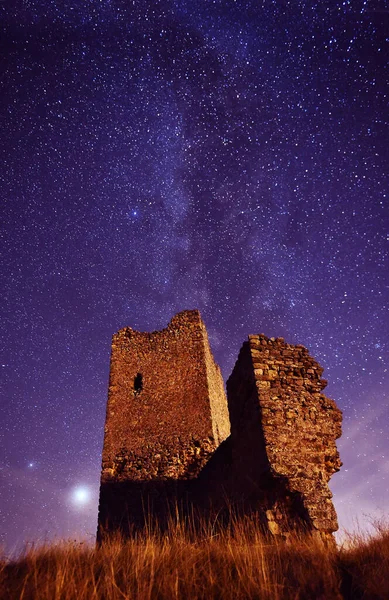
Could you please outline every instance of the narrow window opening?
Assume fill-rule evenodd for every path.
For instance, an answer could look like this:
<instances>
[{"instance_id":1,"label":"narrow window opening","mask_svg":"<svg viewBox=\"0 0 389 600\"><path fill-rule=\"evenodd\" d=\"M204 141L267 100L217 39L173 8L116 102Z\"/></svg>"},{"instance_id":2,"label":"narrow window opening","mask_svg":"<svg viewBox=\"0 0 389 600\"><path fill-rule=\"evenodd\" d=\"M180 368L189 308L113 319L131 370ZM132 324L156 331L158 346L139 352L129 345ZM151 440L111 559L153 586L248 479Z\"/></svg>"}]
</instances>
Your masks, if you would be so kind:
<instances>
[{"instance_id":1,"label":"narrow window opening","mask_svg":"<svg viewBox=\"0 0 389 600\"><path fill-rule=\"evenodd\" d=\"M143 377L141 373L137 373L137 374L134 378L134 395L136 395L140 394L143 388Z\"/></svg>"}]
</instances>

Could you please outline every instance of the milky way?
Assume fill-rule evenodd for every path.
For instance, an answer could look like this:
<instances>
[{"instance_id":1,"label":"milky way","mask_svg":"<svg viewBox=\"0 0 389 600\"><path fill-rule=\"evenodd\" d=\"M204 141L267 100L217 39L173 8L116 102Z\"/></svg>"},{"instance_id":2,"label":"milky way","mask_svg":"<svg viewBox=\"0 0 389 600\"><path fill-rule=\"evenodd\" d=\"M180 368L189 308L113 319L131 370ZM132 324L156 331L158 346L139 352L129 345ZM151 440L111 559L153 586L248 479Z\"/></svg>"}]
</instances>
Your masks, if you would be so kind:
<instances>
[{"instance_id":1,"label":"milky way","mask_svg":"<svg viewBox=\"0 0 389 600\"><path fill-rule=\"evenodd\" d=\"M344 412L343 436L338 443L344 465L331 484L341 527L352 527L353 519L379 515L389 509L388 304L388 57L389 5L384 1L240 1L224 0L53 2L49 0L26 3L18 0L3 14L1 111L3 124L1 187L3 222L2 292L5 299L1 351L3 428L5 455L1 470L1 509L5 547L11 550L26 540L74 536L94 539L111 336L123 325L146 331L164 328L175 312L198 307L207 326L214 355L227 379L246 335L260 332L305 345L326 370L327 392Z\"/></svg>"}]
</instances>

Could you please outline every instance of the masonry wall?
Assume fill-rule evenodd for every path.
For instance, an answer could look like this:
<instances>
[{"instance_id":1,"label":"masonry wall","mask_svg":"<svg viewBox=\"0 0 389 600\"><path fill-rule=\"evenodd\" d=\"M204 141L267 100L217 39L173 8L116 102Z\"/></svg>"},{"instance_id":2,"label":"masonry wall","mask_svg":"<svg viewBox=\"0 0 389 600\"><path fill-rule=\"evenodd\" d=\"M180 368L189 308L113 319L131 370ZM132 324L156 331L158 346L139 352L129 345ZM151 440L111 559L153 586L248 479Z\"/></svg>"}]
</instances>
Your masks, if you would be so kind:
<instances>
[{"instance_id":1,"label":"masonry wall","mask_svg":"<svg viewBox=\"0 0 389 600\"><path fill-rule=\"evenodd\" d=\"M290 530L304 526L328 540L337 528L337 521L328 486L329 477L341 467L335 439L341 435L341 411L322 392L327 382L321 378L323 370L303 346L287 344L282 338L269 338L263 335L252 335L243 345L227 385L228 405L219 368L213 359L206 330L198 311L185 311L175 316L164 330L144 334L127 327L113 336L109 387L102 466L99 513L99 540L103 531L121 530L125 533L144 525L152 514L162 526L175 506L208 516L228 515L231 507L244 514L257 512L265 528L275 534L287 535Z\"/></svg>"},{"instance_id":2,"label":"masonry wall","mask_svg":"<svg viewBox=\"0 0 389 600\"><path fill-rule=\"evenodd\" d=\"M231 422L233 457L233 470L242 494L254 503L261 499L269 526L273 533L279 533L290 528L290 523L299 520L325 537L338 528L336 515L331 499L332 495L328 487L328 482L332 474L340 469L341 464L336 447L336 440L341 434L341 412L331 400L321 393L327 382L320 378L323 370L303 346L286 344L282 338L269 338L263 335L252 335L242 348L232 374L227 383L228 400Z\"/></svg>"},{"instance_id":3,"label":"masonry wall","mask_svg":"<svg viewBox=\"0 0 389 600\"><path fill-rule=\"evenodd\" d=\"M101 479L99 526L113 528L127 520L129 524L142 521L142 514L153 507L160 514L167 497L182 497L186 488L179 483L196 478L215 450L230 433L227 403L220 371L212 357L205 328L198 311L185 311L175 316L164 330L151 333L138 332L126 327L113 336Z\"/></svg>"}]
</instances>

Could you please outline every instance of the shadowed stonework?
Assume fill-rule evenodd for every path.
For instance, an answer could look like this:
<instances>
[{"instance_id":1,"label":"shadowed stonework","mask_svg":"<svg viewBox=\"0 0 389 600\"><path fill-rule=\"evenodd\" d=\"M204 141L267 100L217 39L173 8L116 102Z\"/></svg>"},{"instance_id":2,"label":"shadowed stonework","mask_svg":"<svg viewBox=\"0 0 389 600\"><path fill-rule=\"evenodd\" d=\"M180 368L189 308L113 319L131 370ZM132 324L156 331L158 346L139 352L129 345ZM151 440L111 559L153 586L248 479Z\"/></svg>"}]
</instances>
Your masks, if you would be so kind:
<instances>
[{"instance_id":1,"label":"shadowed stonework","mask_svg":"<svg viewBox=\"0 0 389 600\"><path fill-rule=\"evenodd\" d=\"M332 474L341 466L335 443L341 432L341 413L334 402L320 393L327 383L320 378L323 370L303 347L286 344L283 339L254 334L244 343L227 385L228 407L219 367L214 363L205 327L197 310L181 312L173 318L167 328L159 332L141 333L128 328L121 329L113 338L100 493L99 532L120 529L126 533L142 525L151 513L163 524L174 504L206 514L233 507L246 513L258 512L265 528L276 534L286 535L288 530L301 526L318 532L325 540L337 529L337 520L327 483Z\"/></svg>"}]
</instances>

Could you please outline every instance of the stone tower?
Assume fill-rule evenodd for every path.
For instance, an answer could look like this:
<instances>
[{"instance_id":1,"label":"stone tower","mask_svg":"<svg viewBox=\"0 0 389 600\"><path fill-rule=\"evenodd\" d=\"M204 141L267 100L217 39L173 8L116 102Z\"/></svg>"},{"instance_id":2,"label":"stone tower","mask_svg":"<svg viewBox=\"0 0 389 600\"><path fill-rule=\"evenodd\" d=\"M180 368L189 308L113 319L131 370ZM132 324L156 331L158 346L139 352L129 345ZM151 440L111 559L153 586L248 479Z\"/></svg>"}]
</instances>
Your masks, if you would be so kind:
<instances>
[{"instance_id":1,"label":"stone tower","mask_svg":"<svg viewBox=\"0 0 389 600\"><path fill-rule=\"evenodd\" d=\"M205 327L197 310L180 312L171 321L166 329L150 333L137 332L127 326L113 336L111 358L109 388L102 462L99 514L99 530L120 528L125 530L136 524L141 524L149 511L160 515L169 497L182 498L186 489L185 482L196 478L221 442L229 436L230 430L227 402L220 370L213 360Z\"/></svg>"},{"instance_id":2,"label":"stone tower","mask_svg":"<svg viewBox=\"0 0 389 600\"><path fill-rule=\"evenodd\" d=\"M332 474L340 469L341 463L335 441L341 434L341 424L342 416L334 401L321 394L327 382L321 378L323 370L302 345L288 345L282 338L269 338L262 334L249 336L249 341L244 343L232 373L227 383L227 391L231 425L232 469L235 489L245 501L247 506L263 506L268 526L273 533L285 533L299 523L327 538L338 528L336 513L331 500L332 495L327 485Z\"/></svg>"}]
</instances>

